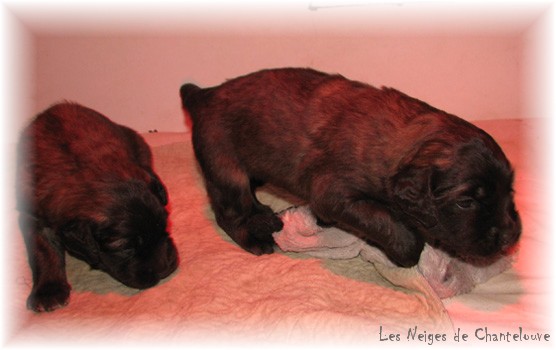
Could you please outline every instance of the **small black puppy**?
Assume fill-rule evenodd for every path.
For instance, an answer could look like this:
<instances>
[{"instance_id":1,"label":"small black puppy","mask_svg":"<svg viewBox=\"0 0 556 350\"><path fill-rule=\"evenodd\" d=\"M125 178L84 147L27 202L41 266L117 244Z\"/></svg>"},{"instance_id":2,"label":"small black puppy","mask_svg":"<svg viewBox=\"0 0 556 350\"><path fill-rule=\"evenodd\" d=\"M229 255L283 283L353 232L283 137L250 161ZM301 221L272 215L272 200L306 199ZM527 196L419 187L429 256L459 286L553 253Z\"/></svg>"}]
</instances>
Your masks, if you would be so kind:
<instances>
[{"instance_id":1,"label":"small black puppy","mask_svg":"<svg viewBox=\"0 0 556 350\"><path fill-rule=\"evenodd\" d=\"M218 223L241 247L255 254L272 253L273 247L272 232L282 229L282 222L268 207L258 202L254 194L255 186L267 183L280 187L307 201L320 222L335 225L364 239L382 249L393 262L406 267L417 263L425 241L460 257L490 257L504 252L517 241L521 231L520 220L513 201L513 171L502 150L487 133L457 117L446 113L391 88L378 89L363 83L348 80L339 75L330 75L309 69L285 68L258 72L228 81L217 87L202 89L192 84L184 84L180 90L183 106L192 118L194 150L204 176L207 190Z\"/></svg>"},{"instance_id":2,"label":"small black puppy","mask_svg":"<svg viewBox=\"0 0 556 350\"><path fill-rule=\"evenodd\" d=\"M141 289L151 287L172 273L178 266L178 252L166 230L167 222L167 192L152 168L152 156L148 145L134 130L116 124L95 111L74 103L61 103L42 112L22 133L19 145L17 176L17 193L20 226L23 234L33 275L33 287L27 303L28 308L37 312L54 310L68 303L70 290L65 271L65 251L86 262L93 268L102 270L129 287Z\"/></svg>"}]
</instances>

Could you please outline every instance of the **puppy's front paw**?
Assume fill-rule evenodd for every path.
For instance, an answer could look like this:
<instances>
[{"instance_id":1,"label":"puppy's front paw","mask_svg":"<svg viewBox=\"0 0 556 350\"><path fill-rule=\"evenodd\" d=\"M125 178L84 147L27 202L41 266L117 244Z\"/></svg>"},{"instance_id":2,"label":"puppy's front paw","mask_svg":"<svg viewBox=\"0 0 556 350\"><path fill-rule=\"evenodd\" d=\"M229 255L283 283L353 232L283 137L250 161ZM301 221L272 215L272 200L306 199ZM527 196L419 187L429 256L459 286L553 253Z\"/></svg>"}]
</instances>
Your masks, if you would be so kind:
<instances>
[{"instance_id":1,"label":"puppy's front paw","mask_svg":"<svg viewBox=\"0 0 556 350\"><path fill-rule=\"evenodd\" d=\"M49 312L65 306L69 303L70 292L71 288L69 284L60 282L51 282L43 285L38 288L33 290L27 300L27 308L36 312Z\"/></svg>"},{"instance_id":2,"label":"puppy's front paw","mask_svg":"<svg viewBox=\"0 0 556 350\"><path fill-rule=\"evenodd\" d=\"M256 255L269 254L273 253L275 244L272 233L282 230L283 224L280 218L275 213L259 213L251 217L246 224L247 236L244 243L246 244L241 246L248 251Z\"/></svg>"},{"instance_id":3,"label":"puppy's front paw","mask_svg":"<svg viewBox=\"0 0 556 350\"><path fill-rule=\"evenodd\" d=\"M424 248L424 240L418 235L410 231L401 223L395 223L393 232L392 233L392 239L389 246L385 248L385 252L391 261L395 263L399 266L408 268L417 265L419 261L421 253Z\"/></svg>"}]
</instances>

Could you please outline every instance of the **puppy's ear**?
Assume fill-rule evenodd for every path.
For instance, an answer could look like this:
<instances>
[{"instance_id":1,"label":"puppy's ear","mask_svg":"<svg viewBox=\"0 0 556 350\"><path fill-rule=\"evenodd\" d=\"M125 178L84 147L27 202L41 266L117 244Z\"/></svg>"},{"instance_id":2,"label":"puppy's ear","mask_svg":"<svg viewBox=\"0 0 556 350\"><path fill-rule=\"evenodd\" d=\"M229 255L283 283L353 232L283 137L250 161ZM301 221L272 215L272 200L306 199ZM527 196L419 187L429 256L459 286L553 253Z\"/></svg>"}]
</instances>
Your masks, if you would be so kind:
<instances>
[{"instance_id":1,"label":"puppy's ear","mask_svg":"<svg viewBox=\"0 0 556 350\"><path fill-rule=\"evenodd\" d=\"M433 199L432 179L434 175L452 166L453 162L453 153L454 149L450 140L438 139L431 139L421 144L413 154L408 154L406 159L402 160L401 164L396 174L392 180L392 194L400 209L429 229L438 223L437 211Z\"/></svg>"},{"instance_id":2,"label":"puppy's ear","mask_svg":"<svg viewBox=\"0 0 556 350\"><path fill-rule=\"evenodd\" d=\"M393 180L393 188L392 192L395 200L401 210L423 225L428 228L435 226L438 222L436 210L432 201L432 196L430 187L430 183L432 172L432 168L426 168L416 167L409 165L399 171Z\"/></svg>"},{"instance_id":3,"label":"puppy's ear","mask_svg":"<svg viewBox=\"0 0 556 350\"><path fill-rule=\"evenodd\" d=\"M94 268L99 264L99 248L95 236L97 230L97 226L94 222L87 220L76 220L70 222L62 227L60 231L64 248L72 255L86 262Z\"/></svg>"},{"instance_id":4,"label":"puppy's ear","mask_svg":"<svg viewBox=\"0 0 556 350\"><path fill-rule=\"evenodd\" d=\"M150 179L149 188L149 189L158 199L160 201L162 205L166 206L168 203L168 195L164 185L163 184L159 177L152 171L147 171L148 174Z\"/></svg>"}]
</instances>

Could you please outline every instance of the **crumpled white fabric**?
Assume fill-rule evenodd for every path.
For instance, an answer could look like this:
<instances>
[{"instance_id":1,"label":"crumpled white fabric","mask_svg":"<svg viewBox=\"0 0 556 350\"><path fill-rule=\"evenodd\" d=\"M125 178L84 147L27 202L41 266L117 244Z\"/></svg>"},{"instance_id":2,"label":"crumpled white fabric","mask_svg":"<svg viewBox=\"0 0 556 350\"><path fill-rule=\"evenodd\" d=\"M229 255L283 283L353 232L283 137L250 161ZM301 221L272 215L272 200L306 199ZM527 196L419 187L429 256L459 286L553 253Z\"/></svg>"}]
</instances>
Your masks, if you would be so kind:
<instances>
[{"instance_id":1,"label":"crumpled white fabric","mask_svg":"<svg viewBox=\"0 0 556 350\"><path fill-rule=\"evenodd\" d=\"M318 258L341 259L349 259L359 256L370 263L383 265L389 268L396 267L381 250L368 244L357 237L335 227L323 228L317 225L316 220L307 206L290 208L280 213L281 218L284 223L284 229L272 235L282 251L304 253ZM510 268L513 260L513 256L504 256L488 266L476 266L453 257L442 251L426 244L419 261L417 268L440 298L447 298L471 291L475 285L485 282L492 277Z\"/></svg>"}]
</instances>

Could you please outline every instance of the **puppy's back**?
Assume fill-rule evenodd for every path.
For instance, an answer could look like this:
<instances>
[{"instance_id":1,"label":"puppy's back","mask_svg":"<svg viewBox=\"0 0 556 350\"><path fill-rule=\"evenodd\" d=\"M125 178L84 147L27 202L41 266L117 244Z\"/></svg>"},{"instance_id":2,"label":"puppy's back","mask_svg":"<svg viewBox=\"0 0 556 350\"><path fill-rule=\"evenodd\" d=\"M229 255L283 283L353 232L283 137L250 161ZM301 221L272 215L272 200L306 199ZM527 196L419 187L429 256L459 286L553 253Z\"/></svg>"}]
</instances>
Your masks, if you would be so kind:
<instances>
[{"instance_id":1,"label":"puppy's back","mask_svg":"<svg viewBox=\"0 0 556 350\"><path fill-rule=\"evenodd\" d=\"M113 170L126 166L120 163L134 159L137 142L133 139L140 136L128 128L118 125L99 113L89 108L73 103L61 103L51 107L39 115L22 134L22 143L26 143L30 162L37 162L47 166L58 166L58 173L63 173L65 169L72 172L79 170L97 172L100 177L108 169Z\"/></svg>"},{"instance_id":2,"label":"puppy's back","mask_svg":"<svg viewBox=\"0 0 556 350\"><path fill-rule=\"evenodd\" d=\"M106 184L133 179L143 179L147 176L138 163L142 138L132 130L114 123L96 111L74 103L65 102L53 106L38 115L22 133L18 148L18 195L19 207L23 206L28 209L60 207L60 203L76 203L96 193Z\"/></svg>"}]
</instances>

